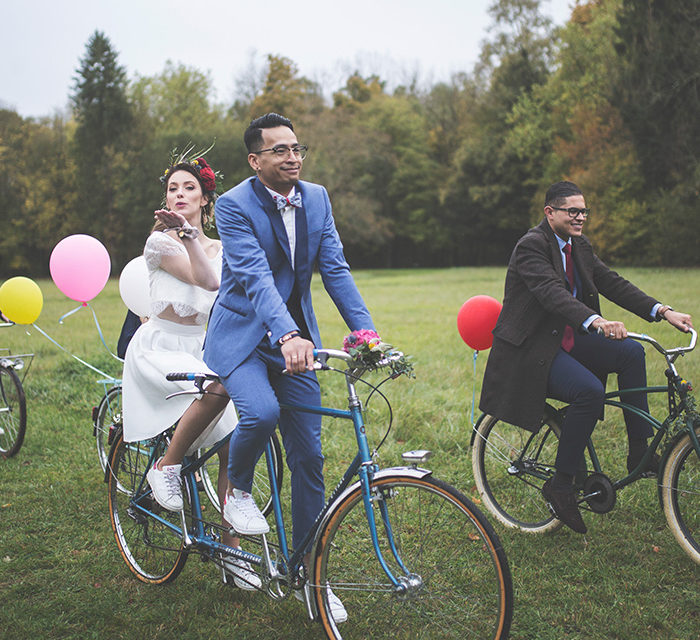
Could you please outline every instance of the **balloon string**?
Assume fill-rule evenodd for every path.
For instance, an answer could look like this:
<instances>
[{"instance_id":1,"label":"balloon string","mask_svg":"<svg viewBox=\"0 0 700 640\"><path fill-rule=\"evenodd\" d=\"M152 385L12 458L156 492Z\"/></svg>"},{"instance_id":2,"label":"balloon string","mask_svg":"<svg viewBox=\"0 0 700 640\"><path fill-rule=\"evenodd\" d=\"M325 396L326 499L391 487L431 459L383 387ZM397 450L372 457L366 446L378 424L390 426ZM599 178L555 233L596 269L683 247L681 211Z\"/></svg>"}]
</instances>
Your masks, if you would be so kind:
<instances>
[{"instance_id":1,"label":"balloon string","mask_svg":"<svg viewBox=\"0 0 700 640\"><path fill-rule=\"evenodd\" d=\"M97 331L101 341L108 353L114 358L123 364L124 360L110 350L106 342L99 322L95 311L88 302L83 302L80 306L68 312L59 318L59 324L63 324L64 319L77 312L83 308L88 307L92 313Z\"/></svg>"},{"instance_id":2,"label":"balloon string","mask_svg":"<svg viewBox=\"0 0 700 640\"><path fill-rule=\"evenodd\" d=\"M472 396L471 417L471 421L472 427L474 424L475 397L476 383L476 363L479 351L475 349L473 356L473 391Z\"/></svg>"},{"instance_id":3,"label":"balloon string","mask_svg":"<svg viewBox=\"0 0 700 640\"><path fill-rule=\"evenodd\" d=\"M50 336L45 332L37 325L34 323L31 325L36 329L43 335L51 342L79 362L90 369L106 378L110 378L114 379L113 377L97 368L91 365L69 351Z\"/></svg>"},{"instance_id":4,"label":"balloon string","mask_svg":"<svg viewBox=\"0 0 700 640\"><path fill-rule=\"evenodd\" d=\"M74 309L68 312L59 318L58 322L59 324L63 324L64 319L75 313L79 311L84 307L88 305L84 301L81 305Z\"/></svg>"},{"instance_id":5,"label":"balloon string","mask_svg":"<svg viewBox=\"0 0 700 640\"><path fill-rule=\"evenodd\" d=\"M86 303L92 312L97 330L100 338L105 348L111 356L123 364L125 360L121 358L110 350L105 341L102 330L97 317L96 313L89 303Z\"/></svg>"}]
</instances>

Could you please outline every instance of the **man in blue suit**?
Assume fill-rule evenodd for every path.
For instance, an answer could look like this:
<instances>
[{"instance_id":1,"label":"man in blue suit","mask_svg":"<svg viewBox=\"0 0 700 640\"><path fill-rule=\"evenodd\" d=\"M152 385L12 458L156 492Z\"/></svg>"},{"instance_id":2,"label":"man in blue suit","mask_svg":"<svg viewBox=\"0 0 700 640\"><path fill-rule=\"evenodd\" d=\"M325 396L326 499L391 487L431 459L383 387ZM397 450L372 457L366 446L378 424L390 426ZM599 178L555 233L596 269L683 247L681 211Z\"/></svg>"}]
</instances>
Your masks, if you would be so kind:
<instances>
[{"instance_id":1,"label":"man in blue suit","mask_svg":"<svg viewBox=\"0 0 700 640\"><path fill-rule=\"evenodd\" d=\"M254 465L278 423L291 473L293 544L297 549L324 504L323 460L320 437L321 417L299 412L280 411L279 402L299 402L320 405L320 388L313 369L313 349L322 345L312 305L310 285L314 265L318 266L324 286L350 329L374 329L374 324L350 273L335 226L328 194L324 187L299 180L306 146L299 144L290 120L271 112L252 121L244 135L249 164L256 174L222 195L216 202L216 222L224 253L220 292L211 312L203 359L221 378L239 414L240 421L231 438L228 475L229 485L224 510L225 519L241 534L264 534L270 529L251 496ZM281 375L283 368L294 375Z\"/></svg>"}]
</instances>

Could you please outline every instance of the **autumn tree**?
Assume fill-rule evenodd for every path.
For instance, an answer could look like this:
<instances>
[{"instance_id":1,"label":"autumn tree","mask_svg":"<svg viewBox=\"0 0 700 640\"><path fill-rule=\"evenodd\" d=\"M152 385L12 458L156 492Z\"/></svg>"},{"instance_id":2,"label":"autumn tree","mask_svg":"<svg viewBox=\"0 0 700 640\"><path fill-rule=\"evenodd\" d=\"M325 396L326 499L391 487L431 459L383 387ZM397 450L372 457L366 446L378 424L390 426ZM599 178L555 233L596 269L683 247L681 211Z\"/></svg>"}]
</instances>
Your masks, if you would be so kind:
<instances>
[{"instance_id":1,"label":"autumn tree","mask_svg":"<svg viewBox=\"0 0 700 640\"><path fill-rule=\"evenodd\" d=\"M516 241L530 225L532 195L534 190L533 177L515 150L506 143L509 132L508 118L517 103L546 81L552 58L551 23L540 14L538 0L501 0L492 4L489 11L494 20L491 41L484 46L480 61L471 77L465 80L465 94L472 116L468 126L462 131L443 194L443 206L453 214L453 236L460 263L483 264L505 262Z\"/></svg>"},{"instance_id":2,"label":"autumn tree","mask_svg":"<svg viewBox=\"0 0 700 640\"><path fill-rule=\"evenodd\" d=\"M275 112L286 116L296 122L303 114L318 114L323 108L323 101L320 89L314 82L300 75L296 64L288 58L269 54L264 72L264 81L260 90L247 107L247 115L249 120L269 112Z\"/></svg>"},{"instance_id":3,"label":"autumn tree","mask_svg":"<svg viewBox=\"0 0 700 640\"><path fill-rule=\"evenodd\" d=\"M619 79L611 98L631 136L644 180L645 217L643 224L649 231L651 241L646 249L649 256L658 263L684 265L699 263L697 248L700 238L700 227L687 221L698 221L697 195L700 191L700 122L697 117L700 110L700 59L700 7L697 0L623 0L619 13L615 47L620 68Z\"/></svg>"},{"instance_id":4,"label":"autumn tree","mask_svg":"<svg viewBox=\"0 0 700 640\"><path fill-rule=\"evenodd\" d=\"M58 240L74 231L78 225L76 210L75 170L70 151L70 126L61 115L38 120L24 119L11 110L0 110L0 199L2 203L4 231L0 240L0 276L7 277L16 275L47 276L50 253Z\"/></svg>"}]
</instances>

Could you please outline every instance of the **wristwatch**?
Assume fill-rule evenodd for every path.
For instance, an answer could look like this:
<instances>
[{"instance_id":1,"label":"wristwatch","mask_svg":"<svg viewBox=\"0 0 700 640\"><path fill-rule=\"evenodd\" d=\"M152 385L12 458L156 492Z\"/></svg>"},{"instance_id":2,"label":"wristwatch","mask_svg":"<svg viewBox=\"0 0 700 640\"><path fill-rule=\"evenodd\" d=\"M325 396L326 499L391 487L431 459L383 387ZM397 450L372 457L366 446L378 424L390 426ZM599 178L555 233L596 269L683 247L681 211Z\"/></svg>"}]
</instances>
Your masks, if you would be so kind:
<instances>
[{"instance_id":1,"label":"wristwatch","mask_svg":"<svg viewBox=\"0 0 700 640\"><path fill-rule=\"evenodd\" d=\"M299 331L294 331L290 332L281 337L278 341L279 344L282 345L293 338L300 336L300 335Z\"/></svg>"},{"instance_id":2,"label":"wristwatch","mask_svg":"<svg viewBox=\"0 0 700 640\"><path fill-rule=\"evenodd\" d=\"M668 311L672 311L674 309L673 308L667 305L662 305L657 311L657 318L660 319L665 319L665 315Z\"/></svg>"}]
</instances>

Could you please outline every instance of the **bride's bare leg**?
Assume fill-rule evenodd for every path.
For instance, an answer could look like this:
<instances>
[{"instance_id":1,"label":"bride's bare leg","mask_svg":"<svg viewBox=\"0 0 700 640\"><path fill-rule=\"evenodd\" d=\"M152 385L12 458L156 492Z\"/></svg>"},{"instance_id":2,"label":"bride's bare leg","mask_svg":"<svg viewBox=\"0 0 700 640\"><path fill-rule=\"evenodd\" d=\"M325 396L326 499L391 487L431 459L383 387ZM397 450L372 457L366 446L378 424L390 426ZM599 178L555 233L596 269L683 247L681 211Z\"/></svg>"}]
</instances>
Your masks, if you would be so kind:
<instances>
[{"instance_id":1,"label":"bride's bare leg","mask_svg":"<svg viewBox=\"0 0 700 640\"><path fill-rule=\"evenodd\" d=\"M229 399L223 386L217 382L213 382L206 388L207 392L203 397L192 402L181 418L176 428L171 442L164 456L158 466L178 464L182 463L185 454L195 440L220 412L225 409Z\"/></svg>"}]
</instances>

